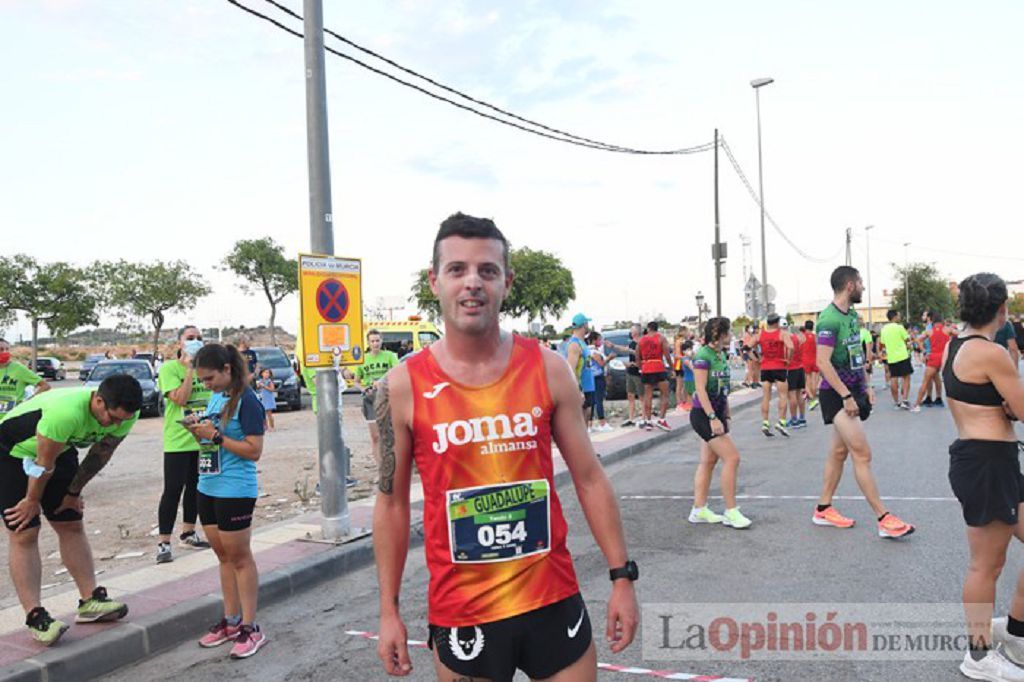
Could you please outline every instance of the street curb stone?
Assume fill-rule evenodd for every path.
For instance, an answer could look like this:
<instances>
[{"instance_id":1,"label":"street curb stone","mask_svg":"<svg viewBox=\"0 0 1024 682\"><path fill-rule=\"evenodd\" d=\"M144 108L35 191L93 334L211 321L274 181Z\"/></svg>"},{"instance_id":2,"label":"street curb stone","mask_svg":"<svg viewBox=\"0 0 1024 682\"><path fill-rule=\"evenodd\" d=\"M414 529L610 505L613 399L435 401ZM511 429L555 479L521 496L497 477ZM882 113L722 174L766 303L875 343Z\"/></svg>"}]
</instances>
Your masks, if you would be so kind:
<instances>
[{"instance_id":1,"label":"street curb stone","mask_svg":"<svg viewBox=\"0 0 1024 682\"><path fill-rule=\"evenodd\" d=\"M195 638L204 626L215 621L220 614L221 598L217 595L209 594L112 627L101 633L47 650L42 653L0 669L0 682L78 682L104 675ZM368 536L303 559L292 565L276 569L261 577L259 599L261 606L273 604L325 582L363 568L373 562L372 536ZM604 466L616 463L686 434L693 429L686 422L678 428L620 448L599 457ZM422 520L411 525L409 542L410 548L423 544ZM554 476L556 488L571 482L571 472L564 470ZM751 400L732 409L736 413L758 404L758 400Z\"/></svg>"}]
</instances>

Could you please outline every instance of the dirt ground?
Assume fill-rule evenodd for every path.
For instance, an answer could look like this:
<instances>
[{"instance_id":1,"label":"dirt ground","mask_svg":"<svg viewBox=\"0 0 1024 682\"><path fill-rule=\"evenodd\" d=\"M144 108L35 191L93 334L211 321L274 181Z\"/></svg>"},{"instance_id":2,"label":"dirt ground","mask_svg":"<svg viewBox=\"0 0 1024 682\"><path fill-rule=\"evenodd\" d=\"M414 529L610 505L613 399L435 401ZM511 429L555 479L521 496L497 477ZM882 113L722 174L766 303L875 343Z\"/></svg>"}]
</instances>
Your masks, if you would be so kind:
<instances>
[{"instance_id":1,"label":"dirt ground","mask_svg":"<svg viewBox=\"0 0 1024 682\"><path fill-rule=\"evenodd\" d=\"M141 419L106 467L84 490L86 531L89 535L97 570L117 571L154 562L157 542L157 508L163 487L162 418ZM309 406L309 395L304 395L305 410L275 414L276 430L267 434L264 452L259 464L259 483L261 494L256 507L256 524L261 525L286 519L319 508L319 497L313 496L318 478L315 416ZM352 453L351 473L360 483L349 491L350 502L370 495L377 475L370 451L369 435L359 409L359 396L346 395L343 409L344 441ZM43 585L48 587L72 581L59 560L56 535L44 520L40 536L40 549L43 560ZM0 608L16 602L12 585L5 574L0 582ZM7 557L7 532L0 541L0 556ZM68 380L54 385L59 388L78 384ZM174 533L180 533L180 507ZM175 543L175 554L190 551L177 548Z\"/></svg>"}]
</instances>

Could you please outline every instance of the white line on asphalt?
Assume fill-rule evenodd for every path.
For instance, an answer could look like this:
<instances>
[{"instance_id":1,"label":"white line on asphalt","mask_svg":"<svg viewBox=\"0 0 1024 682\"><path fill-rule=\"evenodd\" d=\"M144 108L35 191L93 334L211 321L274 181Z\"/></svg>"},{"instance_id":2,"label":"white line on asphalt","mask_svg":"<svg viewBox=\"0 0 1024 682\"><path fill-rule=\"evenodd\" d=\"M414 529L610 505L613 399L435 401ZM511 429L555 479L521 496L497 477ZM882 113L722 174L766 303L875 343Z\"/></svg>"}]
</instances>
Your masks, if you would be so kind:
<instances>
[{"instance_id":1,"label":"white line on asphalt","mask_svg":"<svg viewBox=\"0 0 1024 682\"><path fill-rule=\"evenodd\" d=\"M749 500L818 500L819 496L813 495L736 495L736 499ZM881 496L882 501L931 502L957 502L955 497L892 496ZM619 499L626 500L656 501L661 500L691 500L693 495L622 495ZM834 496L833 500L856 501L865 501L865 496ZM709 498L718 500L724 498L720 496L709 496Z\"/></svg>"}]
</instances>

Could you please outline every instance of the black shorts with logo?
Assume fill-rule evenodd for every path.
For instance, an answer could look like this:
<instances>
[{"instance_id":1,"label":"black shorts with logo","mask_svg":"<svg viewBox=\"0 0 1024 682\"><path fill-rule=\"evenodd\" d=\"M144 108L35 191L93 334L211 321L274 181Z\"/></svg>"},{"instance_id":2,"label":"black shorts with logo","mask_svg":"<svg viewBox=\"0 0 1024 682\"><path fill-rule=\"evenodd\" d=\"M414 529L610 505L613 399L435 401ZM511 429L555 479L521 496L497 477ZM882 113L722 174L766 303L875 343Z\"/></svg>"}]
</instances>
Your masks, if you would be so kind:
<instances>
[{"instance_id":1,"label":"black shorts with logo","mask_svg":"<svg viewBox=\"0 0 1024 682\"><path fill-rule=\"evenodd\" d=\"M762 369L760 373L760 381L772 383L781 382L788 382L788 373L786 369Z\"/></svg>"},{"instance_id":2,"label":"black shorts with logo","mask_svg":"<svg viewBox=\"0 0 1024 682\"><path fill-rule=\"evenodd\" d=\"M714 433L711 426L711 421L702 408L695 406L690 410L690 420L691 426L696 434L704 441L708 442L717 437ZM724 429L722 436L729 433L729 419L723 415L716 415L721 419Z\"/></svg>"},{"instance_id":3,"label":"black shorts with logo","mask_svg":"<svg viewBox=\"0 0 1024 682\"><path fill-rule=\"evenodd\" d=\"M43 515L51 522L79 521L83 518L82 514L72 510L64 509L59 514L55 511L61 504L69 486L78 471L77 449L67 448L55 461L54 470L44 488L40 503ZM13 507L23 500L27 491L29 479L23 468L23 460L14 456L4 447L0 447L0 511ZM27 528L34 528L41 525L37 516L28 523ZM5 519L5 524L10 530L14 529Z\"/></svg>"},{"instance_id":4,"label":"black shorts with logo","mask_svg":"<svg viewBox=\"0 0 1024 682\"><path fill-rule=\"evenodd\" d=\"M830 388L820 390L818 396L825 425L832 424L836 415L840 412L844 410L843 401L840 397L838 392ZM855 401L858 404L860 420L865 421L869 418L872 408L866 392L851 391Z\"/></svg>"},{"instance_id":5,"label":"black shorts with logo","mask_svg":"<svg viewBox=\"0 0 1024 682\"><path fill-rule=\"evenodd\" d=\"M911 376L913 373L913 368L910 357L895 363L891 363L888 365L891 378L892 377L902 377Z\"/></svg>"},{"instance_id":6,"label":"black shorts with logo","mask_svg":"<svg viewBox=\"0 0 1024 682\"><path fill-rule=\"evenodd\" d=\"M641 375L641 380L644 385L656 385L668 381L668 376L667 372L656 372L652 373L646 373Z\"/></svg>"},{"instance_id":7,"label":"black shorts with logo","mask_svg":"<svg viewBox=\"0 0 1024 682\"><path fill-rule=\"evenodd\" d=\"M511 681L517 669L522 671L532 679L542 679L550 677L572 665L586 653L592 642L591 625L582 596L577 593L565 599L529 612L498 621L479 625L453 628L429 625L428 645L435 650L442 664L456 674L473 678L486 678L495 682Z\"/></svg>"},{"instance_id":8,"label":"black shorts with logo","mask_svg":"<svg viewBox=\"0 0 1024 682\"><path fill-rule=\"evenodd\" d=\"M789 369L787 376L788 390L793 391L802 390L806 388L806 378L804 368L797 368L795 369Z\"/></svg>"},{"instance_id":9,"label":"black shorts with logo","mask_svg":"<svg viewBox=\"0 0 1024 682\"><path fill-rule=\"evenodd\" d=\"M1024 500L1024 477L1020 469L1018 443L1009 441L971 440L958 439L949 447L950 461L948 475L952 490L961 504L964 520L968 526L980 527L997 520L1010 525L1017 525L1020 505Z\"/></svg>"},{"instance_id":10,"label":"black shorts with logo","mask_svg":"<svg viewBox=\"0 0 1024 682\"><path fill-rule=\"evenodd\" d=\"M256 498L230 498L214 497L198 492L198 515L203 526L215 526L221 531L239 531L251 527Z\"/></svg>"}]
</instances>

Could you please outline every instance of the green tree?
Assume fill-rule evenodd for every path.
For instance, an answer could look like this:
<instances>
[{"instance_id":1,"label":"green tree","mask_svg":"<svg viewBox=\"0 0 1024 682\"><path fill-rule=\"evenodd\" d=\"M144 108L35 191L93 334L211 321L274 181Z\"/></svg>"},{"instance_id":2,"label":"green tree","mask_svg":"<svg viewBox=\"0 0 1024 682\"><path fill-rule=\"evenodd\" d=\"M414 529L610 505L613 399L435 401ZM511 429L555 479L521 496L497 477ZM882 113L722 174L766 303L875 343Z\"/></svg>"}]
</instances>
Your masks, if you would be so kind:
<instances>
[{"instance_id":1,"label":"green tree","mask_svg":"<svg viewBox=\"0 0 1024 682\"><path fill-rule=\"evenodd\" d=\"M934 310L941 313L947 318L952 317L955 311L955 303L946 278L941 275L933 263L913 263L903 266L893 263L893 278L898 284L892 295L892 308L907 316L907 282L909 286L909 318L904 321L910 324L918 323L926 310Z\"/></svg>"},{"instance_id":2,"label":"green tree","mask_svg":"<svg viewBox=\"0 0 1024 682\"><path fill-rule=\"evenodd\" d=\"M9 317L13 311L22 311L29 319L32 331L32 360L31 367L35 367L38 351L38 331L40 324L46 325L52 336L64 336L80 326L99 323L95 312L99 301L89 285L89 278L85 272L64 262L41 264L29 256L19 254L12 257L0 257L0 280L5 283L0 289L0 307Z\"/></svg>"},{"instance_id":3,"label":"green tree","mask_svg":"<svg viewBox=\"0 0 1024 682\"><path fill-rule=\"evenodd\" d=\"M572 274L554 254L523 248L511 250L510 259L515 278L508 297L503 304L502 312L513 318L525 316L531 321L537 319L543 322L549 317L557 317L564 313L570 303L575 297L575 289ZM416 272L409 300L417 305L417 309L434 321L440 317L440 303L430 290L428 268Z\"/></svg>"},{"instance_id":4,"label":"green tree","mask_svg":"<svg viewBox=\"0 0 1024 682\"><path fill-rule=\"evenodd\" d=\"M1015 315L1024 315L1024 295L1018 293L1017 295L1011 296L1008 302L1008 309L1010 314Z\"/></svg>"},{"instance_id":5,"label":"green tree","mask_svg":"<svg viewBox=\"0 0 1024 682\"><path fill-rule=\"evenodd\" d=\"M223 262L224 269L232 272L244 280L243 290L250 296L261 290L266 297L271 309L269 321L271 344L276 345L275 329L276 307L284 298L298 290L297 260L285 258L283 247L279 245L270 237L259 239L237 241L232 250L225 258Z\"/></svg>"},{"instance_id":6,"label":"green tree","mask_svg":"<svg viewBox=\"0 0 1024 682\"><path fill-rule=\"evenodd\" d=\"M121 260L116 262L101 262L94 266L94 279L102 292L103 300L120 319L127 321L147 319L154 328L153 341L153 353L158 352L160 334L168 312L184 312L194 308L198 300L212 292L199 275L185 261L138 263Z\"/></svg>"}]
</instances>

